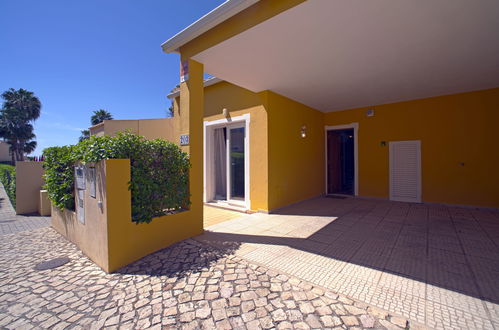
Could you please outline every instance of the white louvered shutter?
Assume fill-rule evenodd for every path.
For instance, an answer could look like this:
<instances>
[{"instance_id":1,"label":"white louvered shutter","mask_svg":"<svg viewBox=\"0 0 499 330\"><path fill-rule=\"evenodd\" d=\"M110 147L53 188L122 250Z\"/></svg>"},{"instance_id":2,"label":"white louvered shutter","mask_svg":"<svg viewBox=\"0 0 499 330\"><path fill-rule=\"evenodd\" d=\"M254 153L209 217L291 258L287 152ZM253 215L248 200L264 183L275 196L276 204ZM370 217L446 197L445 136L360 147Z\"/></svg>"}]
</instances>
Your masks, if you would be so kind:
<instances>
[{"instance_id":1,"label":"white louvered shutter","mask_svg":"<svg viewBox=\"0 0 499 330\"><path fill-rule=\"evenodd\" d=\"M421 163L420 148L421 144L419 140L417 141L403 141L391 142L389 143L390 177L390 199L395 201L414 202L421 202Z\"/></svg>"}]
</instances>

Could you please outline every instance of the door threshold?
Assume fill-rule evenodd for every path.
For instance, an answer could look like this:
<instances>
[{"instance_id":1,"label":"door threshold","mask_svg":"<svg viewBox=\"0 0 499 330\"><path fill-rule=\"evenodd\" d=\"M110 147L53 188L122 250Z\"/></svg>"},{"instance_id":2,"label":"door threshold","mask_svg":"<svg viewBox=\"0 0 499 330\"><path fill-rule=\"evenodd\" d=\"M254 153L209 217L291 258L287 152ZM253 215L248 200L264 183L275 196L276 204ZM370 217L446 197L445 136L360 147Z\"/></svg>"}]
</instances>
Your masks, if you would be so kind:
<instances>
[{"instance_id":1,"label":"door threshold","mask_svg":"<svg viewBox=\"0 0 499 330\"><path fill-rule=\"evenodd\" d=\"M205 205L213 207L227 210L234 211L247 214L250 214L255 213L250 210L245 208L245 207L232 204L225 202L206 202Z\"/></svg>"},{"instance_id":2,"label":"door threshold","mask_svg":"<svg viewBox=\"0 0 499 330\"><path fill-rule=\"evenodd\" d=\"M326 194L327 199L328 198L343 199L354 197L354 195L340 194Z\"/></svg>"}]
</instances>

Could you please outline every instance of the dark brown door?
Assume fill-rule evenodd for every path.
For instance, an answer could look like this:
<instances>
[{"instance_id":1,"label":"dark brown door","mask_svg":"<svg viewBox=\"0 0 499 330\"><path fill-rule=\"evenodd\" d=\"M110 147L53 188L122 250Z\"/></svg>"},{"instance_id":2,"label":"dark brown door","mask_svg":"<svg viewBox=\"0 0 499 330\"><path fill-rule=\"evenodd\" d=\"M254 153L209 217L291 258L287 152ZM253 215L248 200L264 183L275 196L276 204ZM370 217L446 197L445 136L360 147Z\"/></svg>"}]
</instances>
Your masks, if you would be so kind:
<instances>
[{"instance_id":1,"label":"dark brown door","mask_svg":"<svg viewBox=\"0 0 499 330\"><path fill-rule=\"evenodd\" d=\"M341 137L338 131L328 131L328 136L327 140L328 146L327 151L328 163L328 189L327 193L329 194L336 193L341 190L341 174L340 176L341 168Z\"/></svg>"},{"instance_id":2,"label":"dark brown door","mask_svg":"<svg viewBox=\"0 0 499 330\"><path fill-rule=\"evenodd\" d=\"M353 195L354 193L355 172L354 167L354 134L353 129L346 129L342 130L327 131L327 194L340 194Z\"/></svg>"}]
</instances>

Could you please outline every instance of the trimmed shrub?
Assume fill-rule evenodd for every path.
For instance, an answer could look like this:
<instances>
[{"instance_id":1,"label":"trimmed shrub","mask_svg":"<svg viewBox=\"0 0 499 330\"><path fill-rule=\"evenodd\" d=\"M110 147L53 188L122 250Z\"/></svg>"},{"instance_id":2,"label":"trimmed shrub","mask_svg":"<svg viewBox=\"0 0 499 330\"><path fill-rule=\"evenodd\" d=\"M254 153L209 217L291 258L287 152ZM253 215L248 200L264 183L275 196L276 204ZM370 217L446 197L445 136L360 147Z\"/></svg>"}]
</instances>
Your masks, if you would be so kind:
<instances>
[{"instance_id":1,"label":"trimmed shrub","mask_svg":"<svg viewBox=\"0 0 499 330\"><path fill-rule=\"evenodd\" d=\"M54 206L60 209L75 210L74 185L74 166L75 162L74 155L75 146L63 146L61 147L52 147L44 149L43 153L45 160L43 166L45 170L45 184L44 188L47 190L48 196Z\"/></svg>"},{"instance_id":2,"label":"trimmed shrub","mask_svg":"<svg viewBox=\"0 0 499 330\"><path fill-rule=\"evenodd\" d=\"M184 209L190 205L190 198L188 186L188 177L190 165L188 157L176 144L163 140L147 140L143 137L128 132L120 133L115 137L105 136L98 137L93 136L73 146L57 147L48 148L44 150L45 159L44 163L46 187L49 197L57 207L61 209L65 208L74 209L74 168L76 163L96 162L107 159L130 159L131 169L131 179L129 183L132 199L132 221L138 223L149 223L153 218Z\"/></svg>"},{"instance_id":3,"label":"trimmed shrub","mask_svg":"<svg viewBox=\"0 0 499 330\"><path fill-rule=\"evenodd\" d=\"M11 165L4 164L0 164L0 180L4 186L6 192L8 196L13 207L15 208L16 204L16 174L15 167Z\"/></svg>"}]
</instances>

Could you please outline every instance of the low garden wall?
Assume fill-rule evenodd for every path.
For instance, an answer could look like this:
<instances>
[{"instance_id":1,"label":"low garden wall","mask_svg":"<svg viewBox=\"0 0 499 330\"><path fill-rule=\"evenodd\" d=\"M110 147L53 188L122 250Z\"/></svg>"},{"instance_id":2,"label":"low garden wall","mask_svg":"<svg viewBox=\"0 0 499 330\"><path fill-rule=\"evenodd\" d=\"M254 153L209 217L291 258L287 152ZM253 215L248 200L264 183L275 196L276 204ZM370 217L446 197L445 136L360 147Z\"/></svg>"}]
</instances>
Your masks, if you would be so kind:
<instances>
[{"instance_id":1,"label":"low garden wall","mask_svg":"<svg viewBox=\"0 0 499 330\"><path fill-rule=\"evenodd\" d=\"M40 205L40 191L44 184L43 173L44 175L43 162L38 162L20 161L16 163L16 199L15 208L17 214L22 214L37 213Z\"/></svg>"},{"instance_id":2,"label":"low garden wall","mask_svg":"<svg viewBox=\"0 0 499 330\"><path fill-rule=\"evenodd\" d=\"M108 246L107 217L113 214L108 214L107 209L107 203L106 178L105 172L107 166L106 162L101 162L95 165L96 173L96 191L95 198L90 195L90 189L83 190L84 195L83 202L83 211L84 221L80 221L76 212L66 209L62 210L52 205L52 211L51 224L53 228L79 247L89 258L106 271L109 269Z\"/></svg>"},{"instance_id":3,"label":"low garden wall","mask_svg":"<svg viewBox=\"0 0 499 330\"><path fill-rule=\"evenodd\" d=\"M131 215L131 193L129 189L130 175L130 159L111 159L101 161L95 164L95 178L96 186L95 197L90 196L90 189L86 188L83 197L84 224L79 218L77 202L76 212L52 208L52 226L60 233L75 244L92 260L106 272L112 272L147 255L174 243L203 233L202 203L192 203L189 210L154 218L150 223L133 223Z\"/></svg>"}]
</instances>

